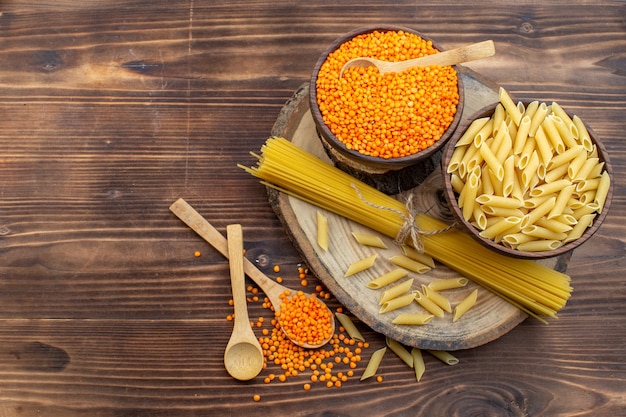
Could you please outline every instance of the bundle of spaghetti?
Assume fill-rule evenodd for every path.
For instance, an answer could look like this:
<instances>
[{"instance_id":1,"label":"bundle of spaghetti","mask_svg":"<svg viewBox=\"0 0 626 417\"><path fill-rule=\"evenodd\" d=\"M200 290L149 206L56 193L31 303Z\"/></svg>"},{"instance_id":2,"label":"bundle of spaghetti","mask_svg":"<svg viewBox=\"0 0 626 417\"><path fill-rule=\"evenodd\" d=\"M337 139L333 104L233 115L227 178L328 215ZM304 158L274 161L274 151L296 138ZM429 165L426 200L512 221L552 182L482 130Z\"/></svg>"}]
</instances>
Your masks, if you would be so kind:
<instances>
[{"instance_id":1,"label":"bundle of spaghetti","mask_svg":"<svg viewBox=\"0 0 626 417\"><path fill-rule=\"evenodd\" d=\"M411 217L405 204L393 197L385 194L303 150L284 138L270 137L261 148L261 155L252 154L259 160L256 167L239 166L255 177L260 178L265 185L351 220L392 238L396 238L405 225L408 218L414 218L419 230L426 232L420 235L424 252L428 255L494 293L529 314L545 322L541 317L556 317L558 311L563 308L570 296L572 290L569 276L532 261L507 257L481 245L468 234L455 228L447 228L446 224L423 213Z\"/></svg>"}]
</instances>

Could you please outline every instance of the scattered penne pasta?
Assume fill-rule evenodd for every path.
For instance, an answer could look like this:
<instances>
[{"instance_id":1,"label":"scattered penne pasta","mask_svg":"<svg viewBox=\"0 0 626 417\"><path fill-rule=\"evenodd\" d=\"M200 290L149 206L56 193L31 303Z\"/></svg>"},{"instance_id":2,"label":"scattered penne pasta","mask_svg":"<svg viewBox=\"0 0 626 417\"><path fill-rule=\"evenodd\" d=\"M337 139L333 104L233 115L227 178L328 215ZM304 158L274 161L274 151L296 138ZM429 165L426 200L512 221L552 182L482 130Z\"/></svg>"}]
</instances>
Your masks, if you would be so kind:
<instances>
[{"instance_id":1,"label":"scattered penne pasta","mask_svg":"<svg viewBox=\"0 0 626 417\"><path fill-rule=\"evenodd\" d=\"M431 267L408 257L403 255L396 255L389 259L390 262L397 266L419 274L425 273L431 270Z\"/></svg>"},{"instance_id":2,"label":"scattered penne pasta","mask_svg":"<svg viewBox=\"0 0 626 417\"><path fill-rule=\"evenodd\" d=\"M324 251L328 251L329 237L328 222L327 217L323 215L320 211L317 211L317 243Z\"/></svg>"},{"instance_id":3,"label":"scattered penne pasta","mask_svg":"<svg viewBox=\"0 0 626 417\"><path fill-rule=\"evenodd\" d=\"M347 315L339 312L335 312L335 316L343 327L344 329L351 339L362 342L365 340L361 333L357 328L351 318Z\"/></svg>"},{"instance_id":4,"label":"scattered penne pasta","mask_svg":"<svg viewBox=\"0 0 626 417\"><path fill-rule=\"evenodd\" d=\"M455 307L454 312L453 322L457 321L468 311L474 306L477 300L478 291L474 290Z\"/></svg>"},{"instance_id":5,"label":"scattered penne pasta","mask_svg":"<svg viewBox=\"0 0 626 417\"><path fill-rule=\"evenodd\" d=\"M373 266L377 257L377 253L370 256L357 261L350 265L346 271L343 277L348 277L355 274L363 271L368 269Z\"/></svg>"},{"instance_id":6,"label":"scattered penne pasta","mask_svg":"<svg viewBox=\"0 0 626 417\"><path fill-rule=\"evenodd\" d=\"M438 359L445 363L449 365L457 365L459 362L458 358L457 358L449 352L440 350L427 350L428 352L429 353Z\"/></svg>"},{"instance_id":7,"label":"scattered penne pasta","mask_svg":"<svg viewBox=\"0 0 626 417\"><path fill-rule=\"evenodd\" d=\"M431 321L434 316L431 314L410 314L404 313L406 314L401 314L392 320L392 324L405 325L422 325L426 324Z\"/></svg>"},{"instance_id":8,"label":"scattered penne pasta","mask_svg":"<svg viewBox=\"0 0 626 417\"><path fill-rule=\"evenodd\" d=\"M438 292L427 286L422 285L422 292L426 297L432 301L443 310L446 312L451 313L452 311L451 305L449 300Z\"/></svg>"},{"instance_id":9,"label":"scattered penne pasta","mask_svg":"<svg viewBox=\"0 0 626 417\"><path fill-rule=\"evenodd\" d=\"M380 298L379 305L383 305L386 302L405 294L409 292L412 286L414 279L409 279L393 286L385 291Z\"/></svg>"},{"instance_id":10,"label":"scattered penne pasta","mask_svg":"<svg viewBox=\"0 0 626 417\"><path fill-rule=\"evenodd\" d=\"M426 297L425 295L418 291L415 291L415 301L431 314L435 316L440 318L444 316L444 310L440 307L434 302Z\"/></svg>"},{"instance_id":11,"label":"scattered penne pasta","mask_svg":"<svg viewBox=\"0 0 626 417\"><path fill-rule=\"evenodd\" d=\"M413 356L413 367L415 371L416 379L419 383L425 371L425 365L422 354L420 349L416 348L412 348L411 353L412 358Z\"/></svg>"},{"instance_id":12,"label":"scattered penne pasta","mask_svg":"<svg viewBox=\"0 0 626 417\"><path fill-rule=\"evenodd\" d=\"M374 279L367 284L367 287L373 289L378 289L396 282L407 275L408 275L408 271L404 269L397 268Z\"/></svg>"},{"instance_id":13,"label":"scattered penne pasta","mask_svg":"<svg viewBox=\"0 0 626 417\"><path fill-rule=\"evenodd\" d=\"M401 359L410 367L413 368L414 365L413 361L413 357L409 351L399 342L386 336L386 343L389 348Z\"/></svg>"},{"instance_id":14,"label":"scattered penne pasta","mask_svg":"<svg viewBox=\"0 0 626 417\"><path fill-rule=\"evenodd\" d=\"M381 314L396 310L403 307L407 306L413 302L416 296L412 293L408 293L386 301L382 305L379 311Z\"/></svg>"},{"instance_id":15,"label":"scattered penne pasta","mask_svg":"<svg viewBox=\"0 0 626 417\"><path fill-rule=\"evenodd\" d=\"M380 237L375 235L357 232L351 232L356 241L361 245L375 247L384 249L388 248Z\"/></svg>"},{"instance_id":16,"label":"scattered penne pasta","mask_svg":"<svg viewBox=\"0 0 626 417\"><path fill-rule=\"evenodd\" d=\"M370 358L366 367L360 379L362 381L373 376L377 373L379 367L386 352L387 348L383 347L375 351Z\"/></svg>"},{"instance_id":17,"label":"scattered penne pasta","mask_svg":"<svg viewBox=\"0 0 626 417\"><path fill-rule=\"evenodd\" d=\"M469 281L468 279L464 278L451 278L447 279L442 279L431 281L428 285L429 288L436 291L441 291L459 288L465 287Z\"/></svg>"},{"instance_id":18,"label":"scattered penne pasta","mask_svg":"<svg viewBox=\"0 0 626 417\"><path fill-rule=\"evenodd\" d=\"M411 259L412 259L431 268L435 268L435 263L433 258L424 253L419 252L418 250L413 248L409 246L403 245L401 248L404 255Z\"/></svg>"}]
</instances>

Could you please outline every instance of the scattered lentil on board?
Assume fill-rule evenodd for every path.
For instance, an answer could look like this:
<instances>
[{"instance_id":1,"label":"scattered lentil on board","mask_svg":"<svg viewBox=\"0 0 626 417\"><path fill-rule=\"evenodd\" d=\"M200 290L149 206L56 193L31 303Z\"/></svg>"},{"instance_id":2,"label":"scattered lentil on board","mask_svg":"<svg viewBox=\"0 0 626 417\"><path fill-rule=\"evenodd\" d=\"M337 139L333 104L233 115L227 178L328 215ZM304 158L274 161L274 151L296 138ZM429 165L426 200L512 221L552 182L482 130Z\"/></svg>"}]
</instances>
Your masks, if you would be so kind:
<instances>
[{"instance_id":1,"label":"scattered lentil on board","mask_svg":"<svg viewBox=\"0 0 626 417\"><path fill-rule=\"evenodd\" d=\"M408 156L428 148L440 139L453 120L456 113L459 96L456 70L451 67L430 66L410 69L406 71L381 75L375 67L352 67L345 71L343 77L338 77L345 62L357 57L370 57L388 61L400 61L437 53L431 42L415 34L402 31L374 31L359 35L345 42L329 55L320 68L316 84L318 103L324 121L334 135L349 148L366 155L387 159Z\"/></svg>"}]
</instances>

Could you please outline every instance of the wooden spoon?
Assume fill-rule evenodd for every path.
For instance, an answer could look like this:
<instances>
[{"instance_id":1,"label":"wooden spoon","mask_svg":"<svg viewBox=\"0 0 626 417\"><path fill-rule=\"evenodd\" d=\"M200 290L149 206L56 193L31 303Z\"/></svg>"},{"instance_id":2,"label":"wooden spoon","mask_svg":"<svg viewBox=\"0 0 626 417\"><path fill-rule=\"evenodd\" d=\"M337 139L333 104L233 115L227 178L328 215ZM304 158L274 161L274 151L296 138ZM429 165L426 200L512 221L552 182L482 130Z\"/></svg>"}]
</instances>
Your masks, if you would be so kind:
<instances>
[{"instance_id":1,"label":"wooden spoon","mask_svg":"<svg viewBox=\"0 0 626 417\"><path fill-rule=\"evenodd\" d=\"M381 74L392 72L401 72L413 67L437 65L440 66L449 66L493 56L495 53L495 47L492 40L489 40L477 43L409 60L395 62L391 62L365 57L360 57L349 60L342 68L340 72L340 79L345 70L351 67L361 67L376 66Z\"/></svg>"},{"instance_id":2,"label":"wooden spoon","mask_svg":"<svg viewBox=\"0 0 626 417\"><path fill-rule=\"evenodd\" d=\"M170 210L180 219L218 251L223 255L228 258L228 247L227 240L205 219L189 204L184 199L180 198L170 206ZM282 301L280 296L286 291L296 292L270 279L258 269L254 264L244 257L243 265L244 271L264 292L274 307L275 312L279 312ZM322 342L314 345L310 344L303 344L292 339L293 343L303 347L312 349L320 347L326 344L328 340ZM331 323L334 334L335 324L334 317L329 308L329 312L332 318ZM319 302L324 304L322 300L318 298Z\"/></svg>"},{"instance_id":3,"label":"wooden spoon","mask_svg":"<svg viewBox=\"0 0 626 417\"><path fill-rule=\"evenodd\" d=\"M255 378L262 370L264 361L263 350L250 325L245 294L245 279L243 267L243 247L242 228L240 224L227 225L228 250L232 291L234 306L234 325L232 333L224 353L224 361L225 367L229 374L236 379L245 381Z\"/></svg>"}]
</instances>

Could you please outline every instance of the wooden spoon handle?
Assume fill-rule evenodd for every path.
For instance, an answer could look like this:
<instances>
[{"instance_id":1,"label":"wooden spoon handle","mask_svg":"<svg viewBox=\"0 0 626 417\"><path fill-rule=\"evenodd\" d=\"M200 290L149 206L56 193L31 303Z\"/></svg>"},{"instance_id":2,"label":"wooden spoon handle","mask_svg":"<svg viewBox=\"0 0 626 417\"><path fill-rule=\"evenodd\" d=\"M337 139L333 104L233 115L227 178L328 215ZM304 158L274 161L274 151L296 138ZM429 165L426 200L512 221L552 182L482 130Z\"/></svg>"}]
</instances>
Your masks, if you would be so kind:
<instances>
[{"instance_id":1,"label":"wooden spoon handle","mask_svg":"<svg viewBox=\"0 0 626 417\"><path fill-rule=\"evenodd\" d=\"M201 237L228 259L229 255L227 239L191 206L184 199L180 198L170 206L170 210ZM280 296L287 288L270 279L258 269L245 256L243 259L243 270L264 292L273 304L275 311L279 311L281 302Z\"/></svg>"},{"instance_id":2,"label":"wooden spoon handle","mask_svg":"<svg viewBox=\"0 0 626 417\"><path fill-rule=\"evenodd\" d=\"M229 263L230 275L235 316L235 328L242 325L249 326L249 319L247 307L247 302L245 294L245 279L243 267L243 243L242 228L240 224L232 224L227 226L227 242Z\"/></svg>"},{"instance_id":3,"label":"wooden spoon handle","mask_svg":"<svg viewBox=\"0 0 626 417\"><path fill-rule=\"evenodd\" d=\"M485 41L441 52L423 57L405 61L389 63L384 63L387 68L383 71L392 71L399 72L417 66L428 66L432 65L447 66L459 64L493 56L495 53L495 46L492 40Z\"/></svg>"}]
</instances>

